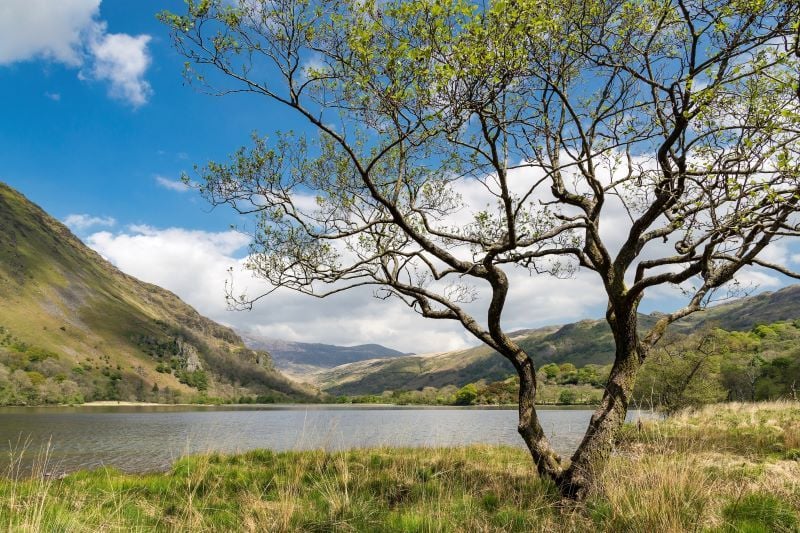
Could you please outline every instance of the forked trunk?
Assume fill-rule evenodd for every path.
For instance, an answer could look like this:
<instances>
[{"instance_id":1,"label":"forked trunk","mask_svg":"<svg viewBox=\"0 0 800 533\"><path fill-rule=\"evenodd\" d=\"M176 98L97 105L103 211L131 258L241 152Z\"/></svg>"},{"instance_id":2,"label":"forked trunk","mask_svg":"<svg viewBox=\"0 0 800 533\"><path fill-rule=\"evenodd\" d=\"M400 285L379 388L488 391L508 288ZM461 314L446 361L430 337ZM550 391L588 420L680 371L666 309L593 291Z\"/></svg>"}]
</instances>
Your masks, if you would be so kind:
<instances>
[{"instance_id":1,"label":"forked trunk","mask_svg":"<svg viewBox=\"0 0 800 533\"><path fill-rule=\"evenodd\" d=\"M616 356L600 406L593 414L584 437L568 465L552 448L539 422L535 408L536 380L533 362L527 357L514 360L520 379L519 404L519 432L525 442L540 476L556 483L563 497L571 499L583 499L596 479L613 448L616 437L626 418L629 400L634 385L636 374L641 364L638 351L638 341L636 331L636 312L627 313L624 321L619 321L614 317L609 318L616 343Z\"/></svg>"}]
</instances>

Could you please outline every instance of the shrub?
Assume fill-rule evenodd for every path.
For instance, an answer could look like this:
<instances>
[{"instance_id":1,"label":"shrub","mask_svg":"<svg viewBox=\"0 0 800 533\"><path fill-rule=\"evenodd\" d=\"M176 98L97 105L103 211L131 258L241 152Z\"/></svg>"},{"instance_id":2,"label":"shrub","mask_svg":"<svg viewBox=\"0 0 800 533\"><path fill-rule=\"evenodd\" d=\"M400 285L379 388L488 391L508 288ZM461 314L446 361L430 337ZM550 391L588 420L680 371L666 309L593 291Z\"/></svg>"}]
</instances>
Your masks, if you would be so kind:
<instances>
[{"instance_id":1,"label":"shrub","mask_svg":"<svg viewBox=\"0 0 800 533\"><path fill-rule=\"evenodd\" d=\"M773 337L777 336L777 333L773 327L766 325L759 325L753 328L753 333L755 333L758 337L762 338Z\"/></svg>"},{"instance_id":2,"label":"shrub","mask_svg":"<svg viewBox=\"0 0 800 533\"><path fill-rule=\"evenodd\" d=\"M468 384L463 387L456 392L455 399L455 405L473 405L477 397L477 387L473 384Z\"/></svg>"},{"instance_id":3,"label":"shrub","mask_svg":"<svg viewBox=\"0 0 800 533\"><path fill-rule=\"evenodd\" d=\"M542 366L540 370L543 372L548 379L553 379L559 374L560 370L558 366L554 363L549 363L549 364Z\"/></svg>"},{"instance_id":4,"label":"shrub","mask_svg":"<svg viewBox=\"0 0 800 533\"><path fill-rule=\"evenodd\" d=\"M577 395L574 391L567 389L560 391L558 402L560 404L568 405L571 404L575 404L577 399Z\"/></svg>"},{"instance_id":5,"label":"shrub","mask_svg":"<svg viewBox=\"0 0 800 533\"><path fill-rule=\"evenodd\" d=\"M188 385L201 391L206 391L208 388L208 379L206 373L202 370L196 370L192 372L182 371L178 373L178 378L180 382Z\"/></svg>"}]
</instances>

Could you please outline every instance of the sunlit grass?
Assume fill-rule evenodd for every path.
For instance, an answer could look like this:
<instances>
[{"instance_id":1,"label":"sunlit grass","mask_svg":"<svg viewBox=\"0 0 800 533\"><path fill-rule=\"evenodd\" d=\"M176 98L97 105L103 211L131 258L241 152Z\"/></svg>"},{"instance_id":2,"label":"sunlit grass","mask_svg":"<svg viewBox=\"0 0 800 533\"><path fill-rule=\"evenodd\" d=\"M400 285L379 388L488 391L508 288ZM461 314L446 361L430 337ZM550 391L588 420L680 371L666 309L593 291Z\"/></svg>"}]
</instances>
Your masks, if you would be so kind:
<instances>
[{"instance_id":1,"label":"sunlit grass","mask_svg":"<svg viewBox=\"0 0 800 533\"><path fill-rule=\"evenodd\" d=\"M641 428L627 427L622 438L634 444L659 443L672 449L681 449L711 451L761 458L765 457L795 459L800 458L800 402L777 401L758 403L732 403L711 405L700 408L679 412L660 422L644 422Z\"/></svg>"},{"instance_id":2,"label":"sunlit grass","mask_svg":"<svg viewBox=\"0 0 800 533\"><path fill-rule=\"evenodd\" d=\"M25 481L0 480L0 528L17 531L484 531L797 531L800 505L800 462L774 453L742 453L734 440L744 432L768 432L767 448L794 446L797 404L725 405L680 415L662 422L646 424L640 431L632 427L585 504L564 503L552 485L537 478L525 450L510 447L474 446L459 448L382 448L336 452L313 451L276 453L263 449L235 455L210 454L181 458L169 472L127 476L110 468L75 473L58 480L46 476L47 456L40 457L40 466ZM713 439L698 429L682 433L676 428L707 427Z\"/></svg>"}]
</instances>

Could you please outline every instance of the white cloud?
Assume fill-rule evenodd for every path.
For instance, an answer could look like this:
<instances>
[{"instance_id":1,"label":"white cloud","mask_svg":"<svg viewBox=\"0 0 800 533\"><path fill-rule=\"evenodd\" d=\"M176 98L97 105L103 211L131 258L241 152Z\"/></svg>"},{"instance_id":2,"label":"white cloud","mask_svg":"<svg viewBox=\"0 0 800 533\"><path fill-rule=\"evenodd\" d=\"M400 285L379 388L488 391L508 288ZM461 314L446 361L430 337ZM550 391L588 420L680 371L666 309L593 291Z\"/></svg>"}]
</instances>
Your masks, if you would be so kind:
<instances>
[{"instance_id":1,"label":"white cloud","mask_svg":"<svg viewBox=\"0 0 800 533\"><path fill-rule=\"evenodd\" d=\"M57 62L73 68L80 68L79 77L109 83L109 96L124 101L135 107L142 105L148 101L152 91L144 77L151 61L147 48L151 37L147 35L132 36L122 33L108 33L106 23L98 18L101 0L3 0L0 4L0 66L26 61L41 59Z\"/></svg>"},{"instance_id":2,"label":"white cloud","mask_svg":"<svg viewBox=\"0 0 800 533\"><path fill-rule=\"evenodd\" d=\"M96 227L112 227L116 224L116 220L111 217L99 217L86 214L70 214L64 219L64 223L73 230L80 231L84 231Z\"/></svg>"},{"instance_id":3,"label":"white cloud","mask_svg":"<svg viewBox=\"0 0 800 533\"><path fill-rule=\"evenodd\" d=\"M62 94L58 93L45 92L44 95L49 99L53 101L57 102L61 100L61 95Z\"/></svg>"},{"instance_id":4,"label":"white cloud","mask_svg":"<svg viewBox=\"0 0 800 533\"><path fill-rule=\"evenodd\" d=\"M278 291L255 307L252 312L234 312L227 309L224 297L224 288L229 269L234 267L237 289L257 290L265 287L242 270L242 258L235 256L249 244L249 237L236 231L216 232L194 231L176 228L159 230L148 226L131 226L124 233L98 232L88 237L87 243L122 270L143 280L170 289L209 318L243 329L254 330L265 335L284 339L352 344L377 342L411 351L459 348L475 343L454 325L438 324L417 317L397 302L385 302L373 299L370 290L355 291L325 300L306 297L287 291Z\"/></svg>"},{"instance_id":5,"label":"white cloud","mask_svg":"<svg viewBox=\"0 0 800 533\"><path fill-rule=\"evenodd\" d=\"M248 236L235 232L202 232L176 228L162 230L146 226L128 228L124 233L101 232L89 237L90 245L126 272L175 292L205 315L243 330L253 330L268 337L307 342L323 342L348 345L374 342L405 351L420 353L450 350L478 344L456 321L428 320L418 316L399 301L374 299L372 288L357 288L322 300L279 289L258 302L251 312L229 312L225 306L224 287L231 268L236 282L235 293L254 297L270 289L264 282L253 278L243 267ZM602 283L595 273L585 269L578 271L572 279L558 279L545 275L531 275L526 269L508 267L510 290L503 316L503 325L507 331L572 322L584 318L600 318L604 315L607 299ZM462 227L470 223L477 211L493 203L492 194L476 180L462 180L456 186L464 208L440 222L442 227ZM623 204L612 198L608 202L601 231L613 252L618 249L627 234L630 222ZM647 310L669 311L685 305L686 299L675 287L661 286L647 292ZM779 279L760 269L749 269L739 277L744 287L762 289L779 287ZM477 321L485 322L489 292L486 284L478 280L475 289L478 299L463 306ZM536 176L531 171L513 173L511 187L518 195ZM313 195L297 194L293 200L304 212L311 213L319 208ZM765 257L781 262L795 251L776 245L768 250ZM643 258L663 254L671 244L659 241L643 252ZM348 259L353 253L337 241L334 246ZM469 249L455 248L452 253L469 257ZM174 181L164 178L163 186L175 185Z\"/></svg>"},{"instance_id":6,"label":"white cloud","mask_svg":"<svg viewBox=\"0 0 800 533\"><path fill-rule=\"evenodd\" d=\"M94 79L109 82L109 95L114 98L120 99L128 102L135 107L141 106L147 102L152 92L150 85L144 78L145 73L151 62L147 47L151 37L147 35L132 36L125 34L115 34L105 33L105 24L101 24L101 30L91 40L89 49L93 57L93 64L91 70L91 74Z\"/></svg>"},{"instance_id":7,"label":"white cloud","mask_svg":"<svg viewBox=\"0 0 800 533\"><path fill-rule=\"evenodd\" d=\"M479 344L455 321L423 319L395 299L381 300L374 298L371 288L357 288L322 300L281 289L256 303L253 311L229 311L224 298L225 282L230 279L232 269L237 293L245 292L252 297L270 288L263 281L255 279L243 267L249 236L236 231L210 232L174 228L160 229L149 226L131 226L118 233L105 231L92 234L86 239L89 245L125 272L174 292L204 315L244 331L251 330L267 337L304 342L321 342L345 345L378 343L407 352L425 353L457 349ZM507 270L511 287L503 318L507 331L572 322L585 318L602 318L607 299L595 273L583 270L567 280L530 274L525 270L517 268ZM649 309L668 311L682 305L685 300L675 288L664 286L648 293ZM780 286L779 279L754 268L739 276L744 288L763 290ZM486 295L483 287L478 287L480 300L465 306L479 322L485 318Z\"/></svg>"},{"instance_id":8,"label":"white cloud","mask_svg":"<svg viewBox=\"0 0 800 533\"><path fill-rule=\"evenodd\" d=\"M244 290L251 296L269 288L261 281L255 279L242 268L249 236L235 231L213 232L195 231L177 228L159 229L148 226L131 226L119 233L105 231L92 234L86 241L89 245L125 272L173 291L204 315L243 330L252 330L269 337L308 342L323 342L347 345L375 342L405 351L421 353L456 349L479 344L455 322L429 320L418 316L399 301L374 299L372 288L359 288L324 299L301 295L287 290L279 290L257 303L251 312L228 311L224 297L225 281L230 278L229 269L233 268L237 292ZM506 308L505 325L510 330L564 322L595 316L604 303L602 292L588 273L579 275L577 279L561 280L540 276L530 277L526 271L518 269L508 272L513 289ZM486 303L482 299L469 307L479 320L485 315L480 308Z\"/></svg>"},{"instance_id":9,"label":"white cloud","mask_svg":"<svg viewBox=\"0 0 800 533\"><path fill-rule=\"evenodd\" d=\"M324 73L329 70L321 54L317 54L315 53L300 65L301 76L307 80L313 72L317 75Z\"/></svg>"},{"instance_id":10,"label":"white cloud","mask_svg":"<svg viewBox=\"0 0 800 533\"><path fill-rule=\"evenodd\" d=\"M99 9L100 0L3 0L0 4L0 66L36 58L52 60L71 66L79 66L83 63L82 49L87 33L93 25Z\"/></svg>"},{"instance_id":11,"label":"white cloud","mask_svg":"<svg viewBox=\"0 0 800 533\"><path fill-rule=\"evenodd\" d=\"M745 268L735 278L736 283L732 288L738 285L746 294L757 290L774 289L778 288L782 286L781 280L771 271L765 269L755 268Z\"/></svg>"},{"instance_id":12,"label":"white cloud","mask_svg":"<svg viewBox=\"0 0 800 533\"><path fill-rule=\"evenodd\" d=\"M175 228L160 230L147 226L129 226L123 233L100 232L90 235L86 243L124 271L147 282L156 284L176 293L203 313L219 320L225 317L224 286L228 269L239 264L234 254L248 244L249 240L247 236L235 231L213 233Z\"/></svg>"},{"instance_id":13,"label":"white cloud","mask_svg":"<svg viewBox=\"0 0 800 533\"><path fill-rule=\"evenodd\" d=\"M189 186L185 183L180 180L175 180L160 176L155 177L156 182L159 186L173 191L180 192L184 192L189 190Z\"/></svg>"}]
</instances>

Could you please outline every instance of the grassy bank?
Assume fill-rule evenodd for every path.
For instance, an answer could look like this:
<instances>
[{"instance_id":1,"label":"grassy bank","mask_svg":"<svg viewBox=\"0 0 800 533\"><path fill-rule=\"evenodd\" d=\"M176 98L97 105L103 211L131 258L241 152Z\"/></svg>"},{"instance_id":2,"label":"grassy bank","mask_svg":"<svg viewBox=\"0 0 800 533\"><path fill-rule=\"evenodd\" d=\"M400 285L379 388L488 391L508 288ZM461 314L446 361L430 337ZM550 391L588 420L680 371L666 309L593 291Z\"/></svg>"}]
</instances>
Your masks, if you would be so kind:
<instances>
[{"instance_id":1,"label":"grassy bank","mask_svg":"<svg viewBox=\"0 0 800 533\"><path fill-rule=\"evenodd\" d=\"M530 461L524 450L504 447L417 449L374 449L336 453L308 452L274 453L264 450L229 456L215 454L182 458L167 474L127 475L108 469L76 473L58 481L41 475L23 482L0 481L0 528L12 530L105 531L169 530L334 531L798 531L800 500L800 403L773 403L769 404L717 406L628 429L597 490L584 505L564 505L551 486L533 476Z\"/></svg>"}]
</instances>

